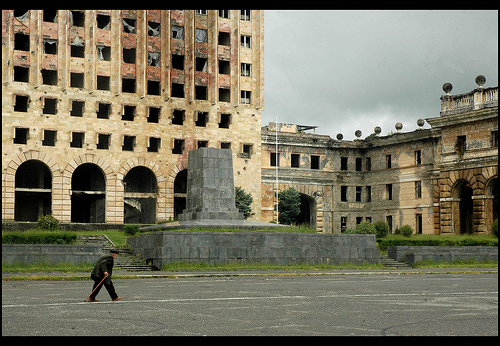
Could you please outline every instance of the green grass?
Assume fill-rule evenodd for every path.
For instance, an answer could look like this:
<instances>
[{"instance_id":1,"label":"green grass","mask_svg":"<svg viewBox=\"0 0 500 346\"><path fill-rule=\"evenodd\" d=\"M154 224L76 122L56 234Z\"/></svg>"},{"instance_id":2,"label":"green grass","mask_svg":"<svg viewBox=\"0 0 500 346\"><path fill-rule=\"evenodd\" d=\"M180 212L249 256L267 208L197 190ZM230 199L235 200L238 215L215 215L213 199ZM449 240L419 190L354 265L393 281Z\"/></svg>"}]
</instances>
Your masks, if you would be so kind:
<instances>
[{"instance_id":1,"label":"green grass","mask_svg":"<svg viewBox=\"0 0 500 346\"><path fill-rule=\"evenodd\" d=\"M41 262L36 264L20 263L8 264L2 263L2 272L5 273L12 272L21 273L44 272L54 271L65 272L89 272L93 270L94 264L86 263L76 265L64 263L53 264Z\"/></svg>"}]
</instances>

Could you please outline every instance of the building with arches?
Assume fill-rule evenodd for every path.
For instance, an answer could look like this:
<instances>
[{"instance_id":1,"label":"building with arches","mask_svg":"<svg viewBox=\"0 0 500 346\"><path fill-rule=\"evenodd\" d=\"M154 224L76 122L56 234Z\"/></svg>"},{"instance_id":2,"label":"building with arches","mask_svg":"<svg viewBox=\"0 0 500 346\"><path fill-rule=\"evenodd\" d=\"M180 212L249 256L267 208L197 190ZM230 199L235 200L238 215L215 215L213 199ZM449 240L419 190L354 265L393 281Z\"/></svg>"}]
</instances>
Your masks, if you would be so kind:
<instances>
[{"instance_id":1,"label":"building with arches","mask_svg":"<svg viewBox=\"0 0 500 346\"><path fill-rule=\"evenodd\" d=\"M258 10L2 10L2 218L6 221L36 221L39 216L50 213L62 222L107 223L154 223L176 218L185 207L186 187L187 151L205 146L232 150L236 184L256 196L260 196L260 120L263 107L263 43L264 33L263 12ZM260 198L254 198L255 219L260 218Z\"/></svg>"}]
</instances>

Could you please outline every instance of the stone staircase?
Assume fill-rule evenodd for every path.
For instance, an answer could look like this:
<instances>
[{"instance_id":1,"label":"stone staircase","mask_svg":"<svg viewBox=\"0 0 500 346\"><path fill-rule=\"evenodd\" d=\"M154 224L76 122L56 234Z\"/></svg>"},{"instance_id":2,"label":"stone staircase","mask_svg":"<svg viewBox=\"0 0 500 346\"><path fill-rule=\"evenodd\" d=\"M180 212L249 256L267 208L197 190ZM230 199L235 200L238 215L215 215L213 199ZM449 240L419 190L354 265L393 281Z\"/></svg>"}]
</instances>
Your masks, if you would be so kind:
<instances>
[{"instance_id":1,"label":"stone staircase","mask_svg":"<svg viewBox=\"0 0 500 346\"><path fill-rule=\"evenodd\" d=\"M386 267L391 267L399 269L410 268L412 268L406 263L397 261L391 258L386 255L381 254L381 263Z\"/></svg>"},{"instance_id":2,"label":"stone staircase","mask_svg":"<svg viewBox=\"0 0 500 346\"><path fill-rule=\"evenodd\" d=\"M119 253L117 257L114 261L114 270L139 271L152 271L156 269L152 265L148 264L145 260L131 252L131 250L127 248L117 248L106 236L102 235L77 235L77 244L87 244L98 245L102 247L104 253L109 253L109 250L113 248L117 249Z\"/></svg>"}]
</instances>

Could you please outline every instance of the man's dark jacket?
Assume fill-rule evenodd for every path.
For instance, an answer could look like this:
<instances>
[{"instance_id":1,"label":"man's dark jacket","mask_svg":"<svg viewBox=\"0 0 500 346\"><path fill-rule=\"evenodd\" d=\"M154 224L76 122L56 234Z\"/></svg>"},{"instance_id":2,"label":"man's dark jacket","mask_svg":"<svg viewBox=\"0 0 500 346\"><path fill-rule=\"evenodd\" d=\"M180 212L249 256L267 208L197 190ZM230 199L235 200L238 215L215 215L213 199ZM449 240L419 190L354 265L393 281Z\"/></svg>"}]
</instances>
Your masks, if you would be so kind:
<instances>
[{"instance_id":1,"label":"man's dark jacket","mask_svg":"<svg viewBox=\"0 0 500 346\"><path fill-rule=\"evenodd\" d=\"M112 270L114 263L114 259L111 254L106 254L99 257L91 274L91 276L93 276L100 279L99 280L99 281L103 279L104 277L104 272L106 272L110 275L105 279L104 283L109 285L111 282Z\"/></svg>"}]
</instances>

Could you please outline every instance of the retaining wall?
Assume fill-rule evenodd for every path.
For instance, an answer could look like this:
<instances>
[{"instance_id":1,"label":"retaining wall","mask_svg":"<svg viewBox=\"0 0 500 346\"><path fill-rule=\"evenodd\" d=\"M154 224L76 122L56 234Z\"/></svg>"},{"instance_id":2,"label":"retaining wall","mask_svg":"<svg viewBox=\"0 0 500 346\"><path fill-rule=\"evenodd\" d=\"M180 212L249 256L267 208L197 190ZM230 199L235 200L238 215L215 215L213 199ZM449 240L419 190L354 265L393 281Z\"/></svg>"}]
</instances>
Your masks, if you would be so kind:
<instances>
[{"instance_id":1,"label":"retaining wall","mask_svg":"<svg viewBox=\"0 0 500 346\"><path fill-rule=\"evenodd\" d=\"M466 260L473 259L477 261L498 261L498 246L388 246L388 256L398 261L408 263L411 267L416 261L430 260L436 262L452 262L456 260Z\"/></svg>"},{"instance_id":2,"label":"retaining wall","mask_svg":"<svg viewBox=\"0 0 500 346\"><path fill-rule=\"evenodd\" d=\"M67 244L2 244L2 263L10 264L17 263L27 263L31 264L43 262L52 264L63 263L73 264L90 263L94 263L100 255L104 254L101 246L82 244L73 245Z\"/></svg>"},{"instance_id":3,"label":"retaining wall","mask_svg":"<svg viewBox=\"0 0 500 346\"><path fill-rule=\"evenodd\" d=\"M351 263L355 264L380 262L380 253L376 245L374 235L342 235L310 233L241 232L224 232L175 231L171 232L157 232L127 239L127 243L135 254L139 254L160 270L165 263L180 262L204 262L208 264L240 263L279 264L283 265L305 263L318 264L325 263L334 264Z\"/></svg>"}]
</instances>

